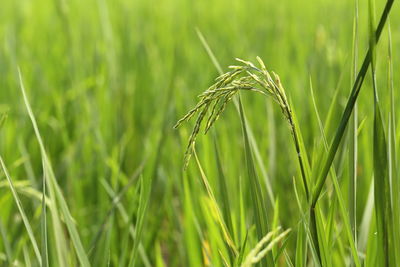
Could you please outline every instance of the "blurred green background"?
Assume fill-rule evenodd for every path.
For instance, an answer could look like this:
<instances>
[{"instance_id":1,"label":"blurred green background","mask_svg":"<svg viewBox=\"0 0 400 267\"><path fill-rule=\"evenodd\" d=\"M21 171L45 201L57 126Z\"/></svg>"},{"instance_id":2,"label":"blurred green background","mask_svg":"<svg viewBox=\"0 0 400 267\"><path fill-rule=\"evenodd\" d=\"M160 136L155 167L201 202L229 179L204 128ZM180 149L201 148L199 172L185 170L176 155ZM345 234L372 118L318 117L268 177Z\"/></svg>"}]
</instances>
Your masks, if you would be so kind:
<instances>
[{"instance_id":1,"label":"blurred green background","mask_svg":"<svg viewBox=\"0 0 400 267\"><path fill-rule=\"evenodd\" d=\"M126 266L134 241L128 237L129 227L136 222L139 197L139 179L135 178L121 201L127 221L118 208L108 214L113 200L109 190L120 192L138 168L143 165L142 178L151 180L152 188L141 239L144 252L151 265L184 266L203 265L205 247L210 246L214 266L223 265L217 254L218 241L212 241L213 232L203 202L206 195L194 160L185 173L182 169L184 152L193 123L186 124L176 131L172 127L197 101L196 96L212 84L218 73L198 36L196 29L202 33L223 69L234 63L234 57L255 61L255 56L260 56L270 70L278 73L296 112L305 142L311 157L315 146L319 146L320 134L311 100L310 83L311 79L321 117L324 122L337 87L339 99L333 115L336 127L351 88L352 42L354 15L354 1L304 1L257 1L122 0L18 0L3 0L0 5L0 113L8 112L8 118L0 131L0 153L16 185L34 232L40 241L41 184L43 173L40 150L24 104L18 78L19 68L55 174L76 224L85 250L94 266ZM280 200L279 213L280 223L285 228L295 228L300 216L294 194L292 178L298 175L298 167L288 127L275 103L253 94L242 93L243 104L261 156L262 164L257 171L261 177L270 179L275 197ZM232 214L235 218L244 214L250 233L254 232L250 197L245 185L239 186L245 177L243 138L239 118L233 105L229 105L211 133L197 138L197 154L219 201L218 173L213 140L217 141L231 202ZM0 173L0 220L3 233L0 244L0 265L7 266L6 243L10 246L13 261L24 267L29 257L36 266L31 246L3 173ZM360 222L372 177L372 88L369 73L359 100L359 120L365 122L360 135L358 202ZM383 104L389 97L387 82L387 30L378 46L378 86ZM398 75L400 34L400 8L395 2L391 18L395 89L399 83ZM361 1L359 13L359 66L368 45L368 4ZM49 231L49 266L57 266L54 235ZM338 162L339 177L345 188L347 183L348 165ZM72 266L78 262L69 243L68 262ZM385 1L376 1L376 15L380 14ZM244 207L240 204L239 191L244 190ZM254 246L256 240L253 233L249 242ZM329 141L335 130L327 130ZM382 105L384 112L389 109L388 105ZM295 237L288 246L295 246ZM192 243L191 234L198 235ZM245 231L237 235L243 239ZM328 193L333 189L328 184Z\"/></svg>"}]
</instances>

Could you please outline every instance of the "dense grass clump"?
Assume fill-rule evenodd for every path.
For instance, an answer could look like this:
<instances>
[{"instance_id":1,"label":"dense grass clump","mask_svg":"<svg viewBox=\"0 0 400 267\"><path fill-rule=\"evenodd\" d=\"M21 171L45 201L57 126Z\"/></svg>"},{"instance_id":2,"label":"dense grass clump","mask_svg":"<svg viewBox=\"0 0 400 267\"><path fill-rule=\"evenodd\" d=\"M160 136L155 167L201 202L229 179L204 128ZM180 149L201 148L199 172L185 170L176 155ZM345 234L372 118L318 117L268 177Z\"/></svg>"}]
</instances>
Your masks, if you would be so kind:
<instances>
[{"instance_id":1,"label":"dense grass clump","mask_svg":"<svg viewBox=\"0 0 400 267\"><path fill-rule=\"evenodd\" d=\"M398 104L399 77L397 72L400 22L400 6L394 1L299 1L160 1L156 6L148 1L62 0L15 1L4 0L0 13L0 266L397 266L400 261L400 206ZM256 58L256 63L239 59L230 67L235 56L242 58Z\"/></svg>"}]
</instances>

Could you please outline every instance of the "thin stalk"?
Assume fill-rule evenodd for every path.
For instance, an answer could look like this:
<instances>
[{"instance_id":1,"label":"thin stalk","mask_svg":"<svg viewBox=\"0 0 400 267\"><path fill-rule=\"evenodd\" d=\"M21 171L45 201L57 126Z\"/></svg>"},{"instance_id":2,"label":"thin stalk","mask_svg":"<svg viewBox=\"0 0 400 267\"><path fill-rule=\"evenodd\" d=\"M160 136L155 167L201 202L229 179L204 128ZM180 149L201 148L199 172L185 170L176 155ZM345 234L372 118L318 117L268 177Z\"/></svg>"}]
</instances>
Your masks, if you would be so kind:
<instances>
[{"instance_id":1,"label":"thin stalk","mask_svg":"<svg viewBox=\"0 0 400 267\"><path fill-rule=\"evenodd\" d=\"M322 261L322 260L319 243L318 236L317 226L315 210L316 206L312 206L310 210L310 230L311 236L313 240L313 244L315 247L315 251L316 251L319 262L320 264Z\"/></svg>"},{"instance_id":2,"label":"thin stalk","mask_svg":"<svg viewBox=\"0 0 400 267\"><path fill-rule=\"evenodd\" d=\"M353 115L352 115L350 127L350 144L349 155L350 159L349 170L349 189L348 193L349 197L349 214L352 232L355 244L357 244L357 218L356 214L357 188L357 173L358 151L358 142L357 133L358 119L358 115L357 102L354 107ZM354 20L353 37L353 54L352 79L352 84L355 80L355 76L357 72L358 45L358 0L355 0Z\"/></svg>"},{"instance_id":3,"label":"thin stalk","mask_svg":"<svg viewBox=\"0 0 400 267\"><path fill-rule=\"evenodd\" d=\"M307 201L309 198L309 189L305 172L304 166L305 166L303 157L302 156L300 149L300 145L298 133L294 123L293 120L292 116L289 116L289 123L290 125L293 138L299 164L301 172L304 189L305 189L306 197ZM292 114L291 110L289 110L289 113Z\"/></svg>"}]
</instances>

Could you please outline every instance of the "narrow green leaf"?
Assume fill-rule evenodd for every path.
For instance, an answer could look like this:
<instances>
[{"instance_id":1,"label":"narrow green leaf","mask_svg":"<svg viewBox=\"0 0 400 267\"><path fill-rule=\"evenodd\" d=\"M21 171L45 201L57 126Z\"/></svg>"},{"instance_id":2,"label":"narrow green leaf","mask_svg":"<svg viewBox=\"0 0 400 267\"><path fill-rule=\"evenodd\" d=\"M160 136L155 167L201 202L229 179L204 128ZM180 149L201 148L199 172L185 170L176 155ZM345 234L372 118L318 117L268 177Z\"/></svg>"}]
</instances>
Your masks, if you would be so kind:
<instances>
[{"instance_id":1,"label":"narrow green leaf","mask_svg":"<svg viewBox=\"0 0 400 267\"><path fill-rule=\"evenodd\" d=\"M222 68L210 47L208 44L208 43L201 32L198 28L196 28L196 32L202 44L210 58L216 68L220 75L221 73L222 75L223 71Z\"/></svg>"},{"instance_id":2,"label":"narrow green leaf","mask_svg":"<svg viewBox=\"0 0 400 267\"><path fill-rule=\"evenodd\" d=\"M371 70L374 95L374 112L373 147L374 177L375 214L376 216L377 238L378 242L377 253L378 264L381 266L395 266L394 257L392 253L392 228L392 211L390 193L391 193L388 169L388 158L386 138L378 95L376 76L376 47L376 41L374 33L374 11L375 9L373 0L369 0L369 5L370 44L371 50Z\"/></svg>"},{"instance_id":3,"label":"narrow green leaf","mask_svg":"<svg viewBox=\"0 0 400 267\"><path fill-rule=\"evenodd\" d=\"M0 115L0 129L2 129L3 125L4 125L6 120L7 120L8 114L9 113L4 113Z\"/></svg>"},{"instance_id":4,"label":"narrow green leaf","mask_svg":"<svg viewBox=\"0 0 400 267\"><path fill-rule=\"evenodd\" d=\"M304 230L303 224L299 225L297 233L296 247L295 260L295 266L303 267L307 266L306 263L307 258L306 241L306 233Z\"/></svg>"},{"instance_id":5,"label":"narrow green leaf","mask_svg":"<svg viewBox=\"0 0 400 267\"><path fill-rule=\"evenodd\" d=\"M346 208L344 199L334 167L331 167L330 172L331 178L333 182L335 193L338 199L339 205L339 211L342 218L344 222L345 230L350 246L352 254L352 259L356 266L361 266L358 256L355 240L353 238L353 233L351 229L351 225L350 220L348 214L349 214ZM321 134L322 138L323 145L322 147L322 151L328 152L328 145L327 140L322 121L321 121L317 106L315 100L312 84L310 82L310 87L313 104L314 109Z\"/></svg>"},{"instance_id":6,"label":"narrow green leaf","mask_svg":"<svg viewBox=\"0 0 400 267\"><path fill-rule=\"evenodd\" d=\"M12 265L13 259L11 245L7 237L6 230L1 219L0 220L0 234L3 245L4 251L5 249L6 262L10 265Z\"/></svg>"},{"instance_id":7,"label":"narrow green leaf","mask_svg":"<svg viewBox=\"0 0 400 267\"><path fill-rule=\"evenodd\" d=\"M249 234L247 230L246 233L243 243L240 248L239 254L237 258L238 259L237 262L237 266L240 266L241 265L243 260L246 247L248 239L248 234Z\"/></svg>"},{"instance_id":8,"label":"narrow green leaf","mask_svg":"<svg viewBox=\"0 0 400 267\"><path fill-rule=\"evenodd\" d=\"M192 266L196 267L199 266L203 266L202 262L203 263L201 255L201 248L200 241L197 234L196 230L195 221L195 210L193 206L192 196L187 178L185 175L183 178L184 202L184 233L185 245L187 248L188 254L187 259L188 257L188 266Z\"/></svg>"},{"instance_id":9,"label":"narrow green leaf","mask_svg":"<svg viewBox=\"0 0 400 267\"><path fill-rule=\"evenodd\" d=\"M349 133L350 142L349 147L349 187L348 191L349 205L349 219L351 224L351 228L355 245L357 245L357 180L358 151L358 137L357 133L358 123L358 110L357 103L355 103L353 112L352 116L350 120ZM353 84L356 78L358 53L358 0L355 0L355 8L354 13L353 28L352 67L351 83Z\"/></svg>"},{"instance_id":10,"label":"narrow green leaf","mask_svg":"<svg viewBox=\"0 0 400 267\"><path fill-rule=\"evenodd\" d=\"M39 250L33 231L25 212L19 197L16 190L15 189L11 178L1 156L0 157L0 164L10 186L11 191L15 202L17 206L18 210L20 214L25 227L28 233L28 235L32 244L35 255L40 265L42 265L42 257Z\"/></svg>"},{"instance_id":11,"label":"narrow green leaf","mask_svg":"<svg viewBox=\"0 0 400 267\"><path fill-rule=\"evenodd\" d=\"M375 206L377 225L377 232L379 245L378 249L380 253L378 253L379 263L382 266L394 266L390 264L391 260L390 253L391 248L390 245L390 231L391 219L390 188L388 172L388 165L386 137L384 131L379 102L376 102L374 116L374 140L373 144L374 152L374 172Z\"/></svg>"},{"instance_id":12,"label":"narrow green leaf","mask_svg":"<svg viewBox=\"0 0 400 267\"><path fill-rule=\"evenodd\" d=\"M371 49L369 49L358 74L351 93L342 116L333 141L330 147L327 158L325 159L322 171L319 174L313 192L312 203L313 207L319 198L324 184L335 156L344 133L358 96L370 63L371 63ZM383 11L380 21L376 30L375 35L376 42L379 41L380 36L387 19L389 13L392 7L394 0L388 0Z\"/></svg>"},{"instance_id":13,"label":"narrow green leaf","mask_svg":"<svg viewBox=\"0 0 400 267\"><path fill-rule=\"evenodd\" d=\"M44 169L47 178L46 182L50 191L50 197L53 201L52 206L51 204L52 210L56 235L61 235L56 231L61 231L60 220L57 209L55 198L60 206L66 225L79 260L81 265L84 267L90 266L90 264L82 244L73 219L61 190L58 185L51 164L44 146L43 140L41 136L33 113L23 84L21 72L18 70L20 85L25 105L32 123L41 151ZM60 264L64 265L65 261L61 255L66 251L60 251L64 245L64 250L66 245L65 240L60 242L64 244L59 244L57 248L58 249Z\"/></svg>"},{"instance_id":14,"label":"narrow green leaf","mask_svg":"<svg viewBox=\"0 0 400 267\"><path fill-rule=\"evenodd\" d=\"M367 247L367 243L370 230L371 226L373 220L371 220L373 211L374 201L374 189L373 185L374 185L373 181L372 181L369 187L369 191L368 195L361 222L359 229L358 250L361 253L365 253Z\"/></svg>"},{"instance_id":15,"label":"narrow green leaf","mask_svg":"<svg viewBox=\"0 0 400 267\"><path fill-rule=\"evenodd\" d=\"M47 267L48 265L48 255L47 234L47 217L46 196L46 188L47 172L44 172L43 176L42 187L42 201L41 222L41 243L42 241L41 247L42 261L42 265L43 267ZM42 159L43 169L45 168L45 164L43 160Z\"/></svg>"},{"instance_id":16,"label":"narrow green leaf","mask_svg":"<svg viewBox=\"0 0 400 267\"><path fill-rule=\"evenodd\" d=\"M227 182L223 169L217 142L215 135L214 137L214 149L216 157L216 163L218 171L218 178L221 196L222 202L222 210L224 218L224 220L226 223L229 232L232 237L233 235L233 227L231 215L231 210L229 197L227 185Z\"/></svg>"},{"instance_id":17,"label":"narrow green leaf","mask_svg":"<svg viewBox=\"0 0 400 267\"><path fill-rule=\"evenodd\" d=\"M400 183L398 173L398 165L396 150L396 115L394 89L393 73L392 50L392 42L390 22L389 20L388 27L388 82L390 94L390 109L388 129L388 140L389 168L389 180L391 184L391 192L393 215L392 213L393 227L393 241L394 239L393 247L393 251L400 251ZM394 259L395 262L400 262L400 256L398 253L394 253L395 258Z\"/></svg>"},{"instance_id":18,"label":"narrow green leaf","mask_svg":"<svg viewBox=\"0 0 400 267\"><path fill-rule=\"evenodd\" d=\"M129 266L131 267L135 266L136 262L137 254L142 235L144 223L145 216L147 212L147 207L149 202L151 190L152 179L148 178L144 180L143 175L140 178L140 188L139 205L137 211L136 229L135 234L134 246L131 252L131 254Z\"/></svg>"},{"instance_id":19,"label":"narrow green leaf","mask_svg":"<svg viewBox=\"0 0 400 267\"><path fill-rule=\"evenodd\" d=\"M255 218L258 239L261 240L265 236L266 232L269 228L268 224L266 207L265 206L265 202L263 197L259 180L255 168L250 143L248 136L247 124L244 118L245 117L243 107L239 97L239 104L240 116L245 147L245 156L247 173L250 184L249 183ZM273 256L269 252L266 258L268 266L273 264Z\"/></svg>"},{"instance_id":20,"label":"narrow green leaf","mask_svg":"<svg viewBox=\"0 0 400 267\"><path fill-rule=\"evenodd\" d=\"M206 189L207 194L210 199L210 202L216 214L216 218L217 222L220 227L224 237L225 241L235 255L238 253L236 247L228 229L227 228L218 204L214 195L213 191L209 182L205 174L195 151L194 150L194 155L200 174L203 183Z\"/></svg>"},{"instance_id":21,"label":"narrow green leaf","mask_svg":"<svg viewBox=\"0 0 400 267\"><path fill-rule=\"evenodd\" d=\"M322 266L332 266L331 255L331 254L328 249L327 238L327 236L325 230L325 220L322 213L320 209L316 209L316 226L318 234L318 242L320 251Z\"/></svg>"},{"instance_id":22,"label":"narrow green leaf","mask_svg":"<svg viewBox=\"0 0 400 267\"><path fill-rule=\"evenodd\" d=\"M107 193L113 200L113 207L115 205L119 212L121 216L124 223L129 225L128 228L129 236L133 239L131 240L136 240L136 229L131 221L129 217L128 212L119 200L123 195L125 192L126 187L123 189L117 194L115 193L111 187L104 178L103 180L102 178L101 182ZM143 245L142 242L139 242L139 247L138 249L144 266L149 267L151 266L150 262ZM142 170L140 166L135 173L134 176L136 179L136 175L140 177ZM114 208L111 210L114 211ZM121 266L125 266L127 265L123 265Z\"/></svg>"}]
</instances>

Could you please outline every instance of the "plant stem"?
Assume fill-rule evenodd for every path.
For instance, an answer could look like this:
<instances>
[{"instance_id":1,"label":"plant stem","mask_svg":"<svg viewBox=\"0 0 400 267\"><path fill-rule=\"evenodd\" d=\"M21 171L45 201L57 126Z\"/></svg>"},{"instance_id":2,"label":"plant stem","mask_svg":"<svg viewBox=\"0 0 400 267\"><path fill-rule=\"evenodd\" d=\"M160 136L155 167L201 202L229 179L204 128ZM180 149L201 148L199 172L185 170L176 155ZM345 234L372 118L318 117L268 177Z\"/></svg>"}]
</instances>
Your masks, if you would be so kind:
<instances>
[{"instance_id":1,"label":"plant stem","mask_svg":"<svg viewBox=\"0 0 400 267\"><path fill-rule=\"evenodd\" d=\"M303 183L306 195L306 199L309 200L309 189L305 172L303 158L300 149L300 144L296 126L291 115L292 114L290 108L289 111L288 111L290 115L289 117L289 121L291 128L291 130L297 154L298 160L300 167L302 178Z\"/></svg>"}]
</instances>

